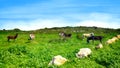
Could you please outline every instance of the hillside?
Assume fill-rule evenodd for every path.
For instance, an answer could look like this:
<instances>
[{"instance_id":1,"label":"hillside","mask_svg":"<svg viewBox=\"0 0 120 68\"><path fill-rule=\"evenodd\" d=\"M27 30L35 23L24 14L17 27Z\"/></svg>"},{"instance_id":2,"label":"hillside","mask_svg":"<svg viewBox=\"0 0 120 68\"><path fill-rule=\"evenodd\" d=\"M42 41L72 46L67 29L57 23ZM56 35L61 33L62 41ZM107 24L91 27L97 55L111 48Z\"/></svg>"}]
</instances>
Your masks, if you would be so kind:
<instances>
[{"instance_id":1,"label":"hillside","mask_svg":"<svg viewBox=\"0 0 120 68\"><path fill-rule=\"evenodd\" d=\"M0 33L0 67L3 68L119 68L120 66L120 56L119 58L120 52L120 39L117 41L109 45L105 44L106 41L111 38L119 34L120 34L120 29L98 28L100 27L85 27L79 26L81 27L65 27L57 28L59 27L41 29L32 31L11 30L1 30ZM83 41L82 34L85 33L90 33L92 32L98 36L102 36L104 37L102 41L103 47L102 49L95 49L96 44L97 44L101 43L98 41L94 41L94 44L91 40L90 43L87 43L85 38ZM48 64L55 55L61 55L70 61L66 62L63 66L54 66L54 65L49 67ZM92 55L89 57L83 58L81 59L77 58L75 54L79 51L80 48L90 48L92 51ZM61 40L58 34L58 33L62 31L63 31L67 33L71 33L72 35L72 37L65 40ZM10 42L7 41L7 36L10 35L16 35L14 34L18 33L18 36L16 40L10 40ZM33 40L28 40L30 32L35 34L35 39ZM78 36L80 37L77 37Z\"/></svg>"}]
</instances>

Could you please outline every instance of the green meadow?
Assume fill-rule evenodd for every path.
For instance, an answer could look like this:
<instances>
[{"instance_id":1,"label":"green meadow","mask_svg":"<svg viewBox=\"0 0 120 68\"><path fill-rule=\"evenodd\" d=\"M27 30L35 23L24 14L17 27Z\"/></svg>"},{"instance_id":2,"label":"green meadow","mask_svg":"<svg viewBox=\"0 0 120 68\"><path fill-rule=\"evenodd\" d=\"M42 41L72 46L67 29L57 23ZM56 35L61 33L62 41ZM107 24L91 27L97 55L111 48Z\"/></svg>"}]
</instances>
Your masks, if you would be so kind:
<instances>
[{"instance_id":1,"label":"green meadow","mask_svg":"<svg viewBox=\"0 0 120 68\"><path fill-rule=\"evenodd\" d=\"M38 30L30 31L12 30L1 30L0 33L0 68L120 68L120 39L114 43L113 43L109 45L105 44L106 41L111 38L119 34L120 34L120 29L112 29L104 28L86 27L63 27L59 28L55 27L56 28L47 28ZM99 36L104 36L103 41L102 39L103 48L101 49L95 49L96 44L97 44L101 43L98 41L94 41L94 44L91 40L89 44L86 41L86 39L83 40L82 38L82 34L85 33L89 33L91 32L95 33L95 35ZM56 65L50 66L48 66L49 63L55 55L60 55L64 57L69 60L64 64L60 66L54 66ZM92 51L92 55L91 53L90 57L82 58L81 59L77 58L75 54L79 51L80 48L90 48ZM70 38L66 38L66 40L61 40L58 33L61 31L63 31L67 33L71 33L72 35L72 37ZM7 36L10 35L16 35L14 34L18 33L18 36L16 40L10 40L10 42L7 41ZM29 39L29 35L30 33L34 33L35 35L35 39L33 40L27 40ZM78 35L80 37L75 37Z\"/></svg>"}]
</instances>

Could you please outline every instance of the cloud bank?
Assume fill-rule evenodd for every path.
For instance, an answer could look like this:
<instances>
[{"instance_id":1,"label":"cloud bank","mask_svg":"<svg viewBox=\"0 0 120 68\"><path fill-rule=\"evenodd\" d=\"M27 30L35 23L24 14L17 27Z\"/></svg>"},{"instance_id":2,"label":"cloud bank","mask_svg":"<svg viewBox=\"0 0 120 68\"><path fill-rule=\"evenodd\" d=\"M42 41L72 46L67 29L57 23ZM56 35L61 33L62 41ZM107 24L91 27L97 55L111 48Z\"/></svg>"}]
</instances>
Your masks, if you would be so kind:
<instances>
[{"instance_id":1,"label":"cloud bank","mask_svg":"<svg viewBox=\"0 0 120 68\"><path fill-rule=\"evenodd\" d=\"M1 26L5 29L11 29L18 28L22 30L34 30L44 28L60 27L71 26L73 27L78 26L90 26L90 27L94 26L106 28L116 28L114 29L120 28L120 23L119 23L120 21L118 17L108 14L102 13L93 13L89 14L81 16L78 15L74 16L67 16L69 17L65 16L67 17L57 18L57 17L53 19L54 18L48 19L50 18L46 19L39 19L41 18L30 20L20 20L12 21L14 20L10 21L4 21L8 23L6 24ZM85 16L87 17L84 17Z\"/></svg>"}]
</instances>

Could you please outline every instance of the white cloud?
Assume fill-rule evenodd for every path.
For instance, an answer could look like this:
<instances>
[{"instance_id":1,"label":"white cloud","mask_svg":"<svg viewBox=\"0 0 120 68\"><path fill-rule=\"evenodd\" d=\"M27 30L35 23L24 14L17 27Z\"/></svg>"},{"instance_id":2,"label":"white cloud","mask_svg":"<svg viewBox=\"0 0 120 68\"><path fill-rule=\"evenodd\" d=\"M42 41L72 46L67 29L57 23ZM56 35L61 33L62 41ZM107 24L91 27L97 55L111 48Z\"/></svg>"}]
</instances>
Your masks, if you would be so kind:
<instances>
[{"instance_id":1,"label":"white cloud","mask_svg":"<svg viewBox=\"0 0 120 68\"><path fill-rule=\"evenodd\" d=\"M76 26L79 26L77 25L82 26L95 26L102 27L106 27L107 23L98 21L88 20L84 20L86 21L83 21L76 23Z\"/></svg>"},{"instance_id":2,"label":"white cloud","mask_svg":"<svg viewBox=\"0 0 120 68\"><path fill-rule=\"evenodd\" d=\"M66 22L61 20L52 20L54 19L50 20L46 19L45 20L37 19L36 20L28 21L10 21L6 23L8 24L3 25L3 28L6 29L11 29L18 28L22 30L34 30L47 27L47 28L58 27L66 26L71 25Z\"/></svg>"},{"instance_id":3,"label":"white cloud","mask_svg":"<svg viewBox=\"0 0 120 68\"><path fill-rule=\"evenodd\" d=\"M86 21L82 21L75 24L75 26L91 26L89 27L95 26L105 28L116 28L114 29L119 28L120 28L120 25L119 24L114 22L115 23L110 22L100 21L88 20L84 20Z\"/></svg>"},{"instance_id":4,"label":"white cloud","mask_svg":"<svg viewBox=\"0 0 120 68\"><path fill-rule=\"evenodd\" d=\"M75 26L94 26L108 28L120 28L120 24L119 21L120 23L119 17L117 17L113 15L105 13L92 13L88 14L85 14L84 16L84 14L81 16L80 17L78 16L75 17L75 15L73 18L79 17L78 18L76 18L81 20L77 22L76 21Z\"/></svg>"}]
</instances>

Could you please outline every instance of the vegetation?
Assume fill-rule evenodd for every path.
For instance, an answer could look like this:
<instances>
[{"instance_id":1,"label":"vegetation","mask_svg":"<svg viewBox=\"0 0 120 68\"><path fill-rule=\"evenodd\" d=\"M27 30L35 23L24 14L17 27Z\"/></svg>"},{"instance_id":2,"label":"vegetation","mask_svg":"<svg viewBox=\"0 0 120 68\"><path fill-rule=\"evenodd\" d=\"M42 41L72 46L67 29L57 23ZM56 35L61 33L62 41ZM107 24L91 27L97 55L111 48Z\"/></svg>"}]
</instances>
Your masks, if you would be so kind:
<instances>
[{"instance_id":1,"label":"vegetation","mask_svg":"<svg viewBox=\"0 0 120 68\"><path fill-rule=\"evenodd\" d=\"M120 34L120 29L110 29L106 28L90 27L85 27L79 26L81 27L67 27L57 28L59 27L51 28L49 30L49 28L32 31L22 31L18 29L10 30L1 30L0 33L0 68L120 68L120 56L119 58L120 52L120 40L119 40L112 44L108 45L105 44L106 41L116 35ZM103 48L101 49L95 49L96 44L100 43L98 42L100 41L95 41L94 44L91 40L89 44L88 45L85 38L83 41L82 37L82 34L85 33L89 33L94 31L95 35L99 35L104 36L103 42ZM60 55L64 57L70 61L66 62L63 66L54 66L54 65L49 67L48 64L51 61L52 57L57 56L55 55ZM78 59L75 54L76 53L78 52L80 48L85 48L85 47L89 48L92 50L92 54L91 56L86 58ZM65 40L61 40L58 34L61 31L63 31L67 33L72 33L72 37ZM14 34L18 33L18 38L14 41L15 40L10 40L10 42L7 41L7 36L10 35L16 35ZM35 36L36 36L34 40L28 40L29 36L29 35L31 32L35 34ZM79 35L79 38L75 36Z\"/></svg>"}]
</instances>

